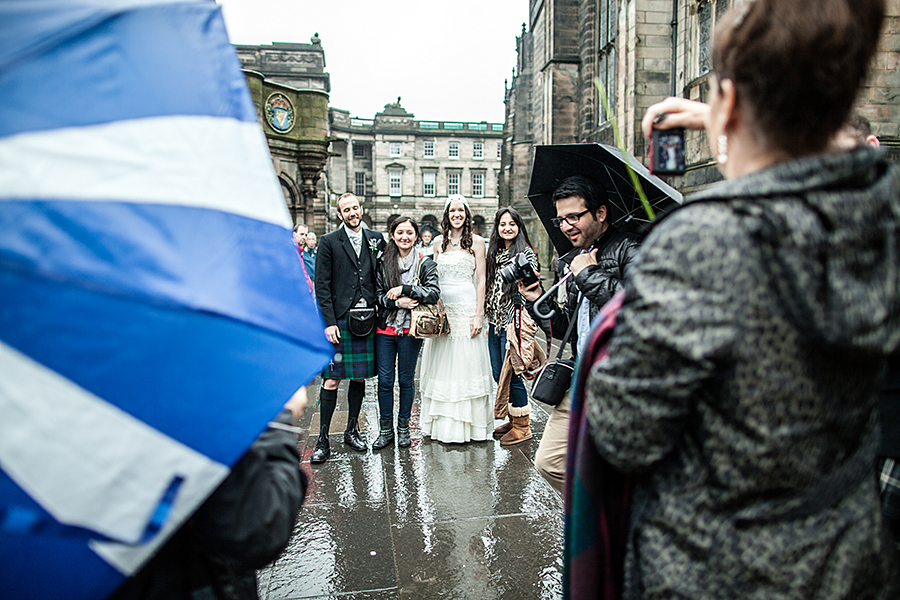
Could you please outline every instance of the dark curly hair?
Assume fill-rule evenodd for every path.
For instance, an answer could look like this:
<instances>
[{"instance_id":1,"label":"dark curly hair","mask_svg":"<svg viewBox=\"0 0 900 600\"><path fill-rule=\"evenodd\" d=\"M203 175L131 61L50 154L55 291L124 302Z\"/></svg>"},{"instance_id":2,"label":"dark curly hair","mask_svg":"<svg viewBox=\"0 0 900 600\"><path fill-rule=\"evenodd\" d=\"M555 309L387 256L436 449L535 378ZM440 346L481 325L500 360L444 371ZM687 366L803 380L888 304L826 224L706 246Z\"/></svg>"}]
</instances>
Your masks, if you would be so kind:
<instances>
[{"instance_id":1,"label":"dark curly hair","mask_svg":"<svg viewBox=\"0 0 900 600\"><path fill-rule=\"evenodd\" d=\"M456 200L454 196L451 196L444 210L441 224L442 236L442 243L441 252L446 251L450 243L449 233L450 229L449 210L452 202L457 201L461 202L466 213L466 217L462 229L462 234L460 242L460 248L472 253L473 235L473 216L467 204L462 200Z\"/></svg>"}]
</instances>

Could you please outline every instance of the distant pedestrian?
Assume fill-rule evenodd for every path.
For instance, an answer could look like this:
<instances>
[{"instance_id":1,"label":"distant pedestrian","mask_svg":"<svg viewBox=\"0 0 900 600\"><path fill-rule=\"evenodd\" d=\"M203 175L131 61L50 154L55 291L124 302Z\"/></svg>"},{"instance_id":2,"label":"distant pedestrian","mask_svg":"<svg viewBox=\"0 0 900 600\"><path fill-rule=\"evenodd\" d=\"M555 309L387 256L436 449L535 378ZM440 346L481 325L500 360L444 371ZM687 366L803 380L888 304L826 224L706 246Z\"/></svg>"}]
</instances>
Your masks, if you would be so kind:
<instances>
[{"instance_id":1,"label":"distant pedestrian","mask_svg":"<svg viewBox=\"0 0 900 600\"><path fill-rule=\"evenodd\" d=\"M421 232L421 241L419 245L424 255L432 257L434 253L432 245L433 233L430 228L424 227Z\"/></svg>"},{"instance_id":2,"label":"distant pedestrian","mask_svg":"<svg viewBox=\"0 0 900 600\"><path fill-rule=\"evenodd\" d=\"M308 274L313 281L315 280L315 267L317 252L317 238L315 233L310 231L306 236L306 246L303 251L302 257Z\"/></svg>"},{"instance_id":3,"label":"distant pedestrian","mask_svg":"<svg viewBox=\"0 0 900 600\"><path fill-rule=\"evenodd\" d=\"M308 228L304 223L298 223L294 226L293 233L293 239L305 278L311 292L314 292L314 278L306 266L306 261L304 258L304 254L307 242Z\"/></svg>"}]
</instances>

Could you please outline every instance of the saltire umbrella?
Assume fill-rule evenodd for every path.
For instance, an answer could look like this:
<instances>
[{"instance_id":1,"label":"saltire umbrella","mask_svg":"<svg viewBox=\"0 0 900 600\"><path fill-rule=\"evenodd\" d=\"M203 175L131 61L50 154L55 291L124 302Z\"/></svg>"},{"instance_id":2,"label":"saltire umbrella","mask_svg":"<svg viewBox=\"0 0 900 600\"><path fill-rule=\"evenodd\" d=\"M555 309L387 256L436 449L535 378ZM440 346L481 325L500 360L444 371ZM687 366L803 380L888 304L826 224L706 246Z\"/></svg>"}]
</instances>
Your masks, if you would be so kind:
<instances>
[{"instance_id":1,"label":"saltire umbrella","mask_svg":"<svg viewBox=\"0 0 900 600\"><path fill-rule=\"evenodd\" d=\"M0 596L11 598L102 599L139 568L215 488L290 396L328 363L332 353L291 241L291 223L251 98L217 5L210 1L120 0L3 0L0 9Z\"/></svg>"},{"instance_id":2,"label":"saltire umbrella","mask_svg":"<svg viewBox=\"0 0 900 600\"><path fill-rule=\"evenodd\" d=\"M618 228L629 226L638 231L646 230L650 220L633 185L626 167L626 161L636 173L652 207L657 212L662 212L682 203L682 194L651 173L630 154L623 154L617 147L596 144L565 144L536 146L528 197L561 257L573 248L568 238L550 222L557 216L552 198L552 194L565 178L576 175L583 175L591 178L607 190L609 197L608 211L610 223Z\"/></svg>"}]
</instances>

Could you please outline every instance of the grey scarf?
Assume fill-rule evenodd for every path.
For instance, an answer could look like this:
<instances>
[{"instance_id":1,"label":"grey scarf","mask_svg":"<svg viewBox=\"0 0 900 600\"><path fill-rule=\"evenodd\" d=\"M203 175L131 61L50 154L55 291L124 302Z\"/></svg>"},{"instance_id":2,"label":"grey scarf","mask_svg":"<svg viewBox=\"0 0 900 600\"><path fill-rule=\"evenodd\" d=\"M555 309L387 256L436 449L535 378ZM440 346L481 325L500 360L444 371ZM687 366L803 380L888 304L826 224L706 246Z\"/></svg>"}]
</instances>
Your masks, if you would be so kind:
<instances>
[{"instance_id":1,"label":"grey scarf","mask_svg":"<svg viewBox=\"0 0 900 600\"><path fill-rule=\"evenodd\" d=\"M398 256L398 263L400 270L400 279L401 285L410 285L414 282L419 263L419 253L414 249L404 258ZM409 326L410 318L410 311L405 309L399 308L391 314L387 320L387 326L393 327L398 333Z\"/></svg>"}]
</instances>

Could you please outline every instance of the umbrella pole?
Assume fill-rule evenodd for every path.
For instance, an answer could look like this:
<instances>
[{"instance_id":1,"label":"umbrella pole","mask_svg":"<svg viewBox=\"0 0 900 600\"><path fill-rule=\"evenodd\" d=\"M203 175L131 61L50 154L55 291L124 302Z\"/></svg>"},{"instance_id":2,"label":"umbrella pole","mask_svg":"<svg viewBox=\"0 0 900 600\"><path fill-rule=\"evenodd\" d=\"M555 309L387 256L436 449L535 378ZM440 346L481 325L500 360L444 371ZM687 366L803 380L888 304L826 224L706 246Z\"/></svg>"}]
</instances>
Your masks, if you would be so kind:
<instances>
[{"instance_id":1,"label":"umbrella pole","mask_svg":"<svg viewBox=\"0 0 900 600\"><path fill-rule=\"evenodd\" d=\"M570 271L541 296L533 305L533 311L540 319L549 319L556 313L556 308L552 307L545 313L542 308L542 304L552 297L555 292L573 273Z\"/></svg>"}]
</instances>

